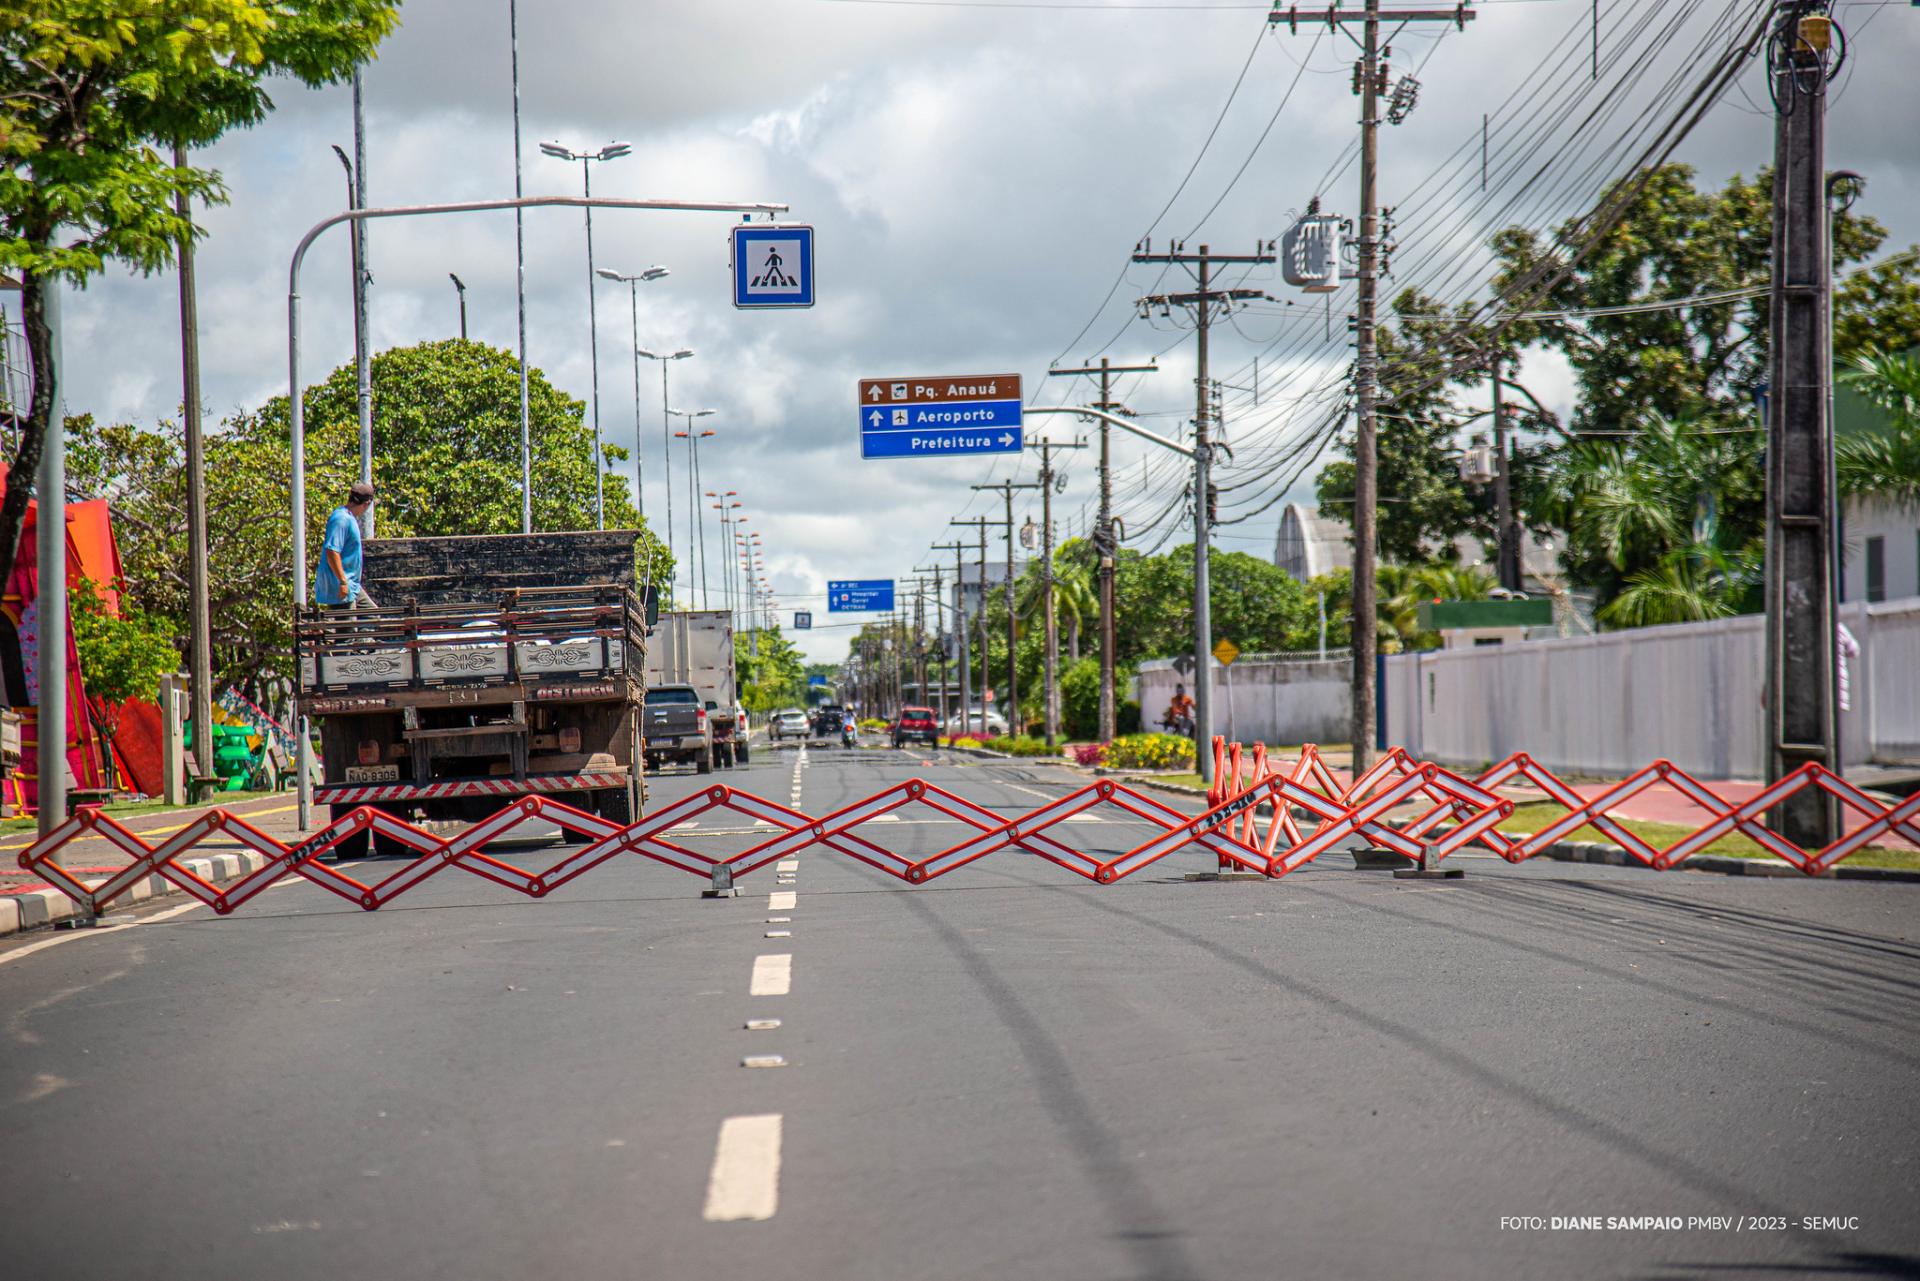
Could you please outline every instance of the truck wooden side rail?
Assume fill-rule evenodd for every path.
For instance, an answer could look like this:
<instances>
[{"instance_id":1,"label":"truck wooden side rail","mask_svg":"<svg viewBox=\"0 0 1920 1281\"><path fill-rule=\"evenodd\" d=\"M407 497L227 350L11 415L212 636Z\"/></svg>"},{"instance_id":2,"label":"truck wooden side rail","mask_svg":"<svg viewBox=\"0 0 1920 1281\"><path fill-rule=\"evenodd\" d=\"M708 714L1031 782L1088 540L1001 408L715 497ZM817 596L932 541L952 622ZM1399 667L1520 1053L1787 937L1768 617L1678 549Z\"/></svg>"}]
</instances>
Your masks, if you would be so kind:
<instances>
[{"instance_id":1,"label":"truck wooden side rail","mask_svg":"<svg viewBox=\"0 0 1920 1281\"><path fill-rule=\"evenodd\" d=\"M301 712L321 719L323 780L314 797L338 815L365 804L408 818L477 821L529 792L553 795L623 823L638 815L643 760L639 743L648 619L643 596L633 589L634 532L369 541L362 581L381 606L357 610L300 608L294 626Z\"/></svg>"}]
</instances>

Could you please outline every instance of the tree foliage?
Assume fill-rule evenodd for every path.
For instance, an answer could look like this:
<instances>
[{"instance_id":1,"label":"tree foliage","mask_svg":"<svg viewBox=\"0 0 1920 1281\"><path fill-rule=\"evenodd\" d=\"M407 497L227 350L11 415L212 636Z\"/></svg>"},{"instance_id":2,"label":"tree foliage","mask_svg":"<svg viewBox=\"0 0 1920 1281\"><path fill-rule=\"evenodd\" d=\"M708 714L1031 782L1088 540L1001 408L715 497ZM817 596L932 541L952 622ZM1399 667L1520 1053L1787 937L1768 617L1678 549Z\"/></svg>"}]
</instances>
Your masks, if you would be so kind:
<instances>
[{"instance_id":1,"label":"tree foliage","mask_svg":"<svg viewBox=\"0 0 1920 1281\"><path fill-rule=\"evenodd\" d=\"M180 666L169 620L126 604L125 583L117 584L123 604L118 617L110 611L95 582L81 576L72 583L71 600L72 634L87 694L101 706L101 728L110 746L118 728L122 708L131 698L155 698L161 677Z\"/></svg>"},{"instance_id":2,"label":"tree foliage","mask_svg":"<svg viewBox=\"0 0 1920 1281\"><path fill-rule=\"evenodd\" d=\"M372 361L375 479L380 491L376 530L380 537L510 533L519 531L518 365L508 352L456 340L381 352ZM217 678L257 690L259 679L287 674L290 649L291 572L289 440L285 396L238 416L207 436L206 470L212 634ZM133 600L168 621L184 645L189 608L183 435L176 424L100 426L82 417L70 420L69 489L74 498L109 498ZM586 529L594 526L592 440L581 402L558 390L536 369L529 371L530 425L534 443L536 529ZM324 521L359 473L353 368L349 363L309 390L306 446L309 556L317 560ZM644 528L624 478L610 469L605 497L609 527ZM665 547L648 530L639 553L638 573L664 583L672 565Z\"/></svg>"},{"instance_id":3,"label":"tree foliage","mask_svg":"<svg viewBox=\"0 0 1920 1281\"><path fill-rule=\"evenodd\" d=\"M754 635L737 631L734 636L736 671L740 677L742 705L751 713L762 714L805 703L807 668L800 650L776 627L759 629Z\"/></svg>"},{"instance_id":4,"label":"tree foliage","mask_svg":"<svg viewBox=\"0 0 1920 1281\"><path fill-rule=\"evenodd\" d=\"M112 261L149 274L170 264L182 239L200 234L175 202L211 204L225 199L218 172L174 163L172 148L208 145L232 128L259 123L273 107L263 83L271 76L290 76L311 86L337 82L366 60L397 21L398 0L155 0L139 4L104 4L96 0L0 0L0 265L20 274L33 389L10 472L19 479L0 504L0 566L12 564L27 497L55 406L45 291L55 279L81 284Z\"/></svg>"},{"instance_id":5,"label":"tree foliage","mask_svg":"<svg viewBox=\"0 0 1920 1281\"><path fill-rule=\"evenodd\" d=\"M1886 417L1885 429L1843 436L1836 441L1836 479L1843 495L1874 499L1906 507L1920 507L1920 361L1909 355L1896 355L1874 352L1857 357L1852 368L1841 375L1841 379L1860 392Z\"/></svg>"}]
</instances>

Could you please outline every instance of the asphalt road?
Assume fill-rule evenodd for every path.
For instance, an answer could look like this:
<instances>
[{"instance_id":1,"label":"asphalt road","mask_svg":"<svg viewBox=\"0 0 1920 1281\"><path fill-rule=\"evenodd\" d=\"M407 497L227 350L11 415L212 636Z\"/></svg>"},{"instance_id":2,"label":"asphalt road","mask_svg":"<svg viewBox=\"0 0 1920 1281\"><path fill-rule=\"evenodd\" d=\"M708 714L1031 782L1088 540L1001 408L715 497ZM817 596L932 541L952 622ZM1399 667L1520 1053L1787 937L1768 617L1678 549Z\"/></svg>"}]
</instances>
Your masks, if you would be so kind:
<instances>
[{"instance_id":1,"label":"asphalt road","mask_svg":"<svg viewBox=\"0 0 1920 1281\"><path fill-rule=\"evenodd\" d=\"M1919 886L1742 878L1469 858L1464 881L1397 882L1336 855L1276 883L1187 883L1212 858L1188 850L1108 888L1017 852L1001 852L919 889L817 849L780 885L768 867L731 900L700 900L698 879L641 859L615 860L539 902L450 871L372 915L306 885L274 889L227 920L171 899L112 929L23 936L0 949L0 1269L22 1278L873 1278L1629 1277L1920 1276ZM1053 768L833 749L767 752L723 780L818 815L905 778L923 777L1008 814L1030 809L1076 782ZM944 848L964 829L911 809L870 835L905 854ZM1054 829L1081 848L1125 849L1146 830L1103 820ZM718 814L675 838L729 851L766 836ZM686 776L653 781L655 806L697 785ZM1680 1226L1607 1227L1629 1215L1678 1220ZM1555 1219L1598 1217L1599 1228L1554 1229Z\"/></svg>"}]
</instances>

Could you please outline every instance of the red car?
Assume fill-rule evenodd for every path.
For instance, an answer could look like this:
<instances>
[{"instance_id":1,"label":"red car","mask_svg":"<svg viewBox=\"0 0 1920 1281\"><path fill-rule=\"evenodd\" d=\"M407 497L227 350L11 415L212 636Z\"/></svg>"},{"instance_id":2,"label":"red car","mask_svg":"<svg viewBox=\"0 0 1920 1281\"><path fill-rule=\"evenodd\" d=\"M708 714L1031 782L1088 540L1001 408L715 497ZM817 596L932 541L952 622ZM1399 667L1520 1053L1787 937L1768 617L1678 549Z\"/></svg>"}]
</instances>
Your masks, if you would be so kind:
<instances>
[{"instance_id":1,"label":"red car","mask_svg":"<svg viewBox=\"0 0 1920 1281\"><path fill-rule=\"evenodd\" d=\"M929 746L937 746L939 733L936 715L933 709L924 707L903 707L892 728L892 746L899 749L905 741L919 738Z\"/></svg>"}]
</instances>

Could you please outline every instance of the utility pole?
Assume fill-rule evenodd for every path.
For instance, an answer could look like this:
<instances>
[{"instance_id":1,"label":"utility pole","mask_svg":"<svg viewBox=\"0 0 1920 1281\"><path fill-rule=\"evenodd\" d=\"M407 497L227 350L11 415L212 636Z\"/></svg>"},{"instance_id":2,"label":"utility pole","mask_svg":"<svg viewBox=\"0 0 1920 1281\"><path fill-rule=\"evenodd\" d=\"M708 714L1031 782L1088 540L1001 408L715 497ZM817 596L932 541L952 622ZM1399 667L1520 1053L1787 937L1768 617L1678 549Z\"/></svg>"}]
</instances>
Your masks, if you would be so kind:
<instances>
[{"instance_id":1,"label":"utility pole","mask_svg":"<svg viewBox=\"0 0 1920 1281\"><path fill-rule=\"evenodd\" d=\"M1839 772L1837 694L1832 431L1828 408L1830 271L1824 161L1826 90L1837 42L1825 0L1779 0L1768 50L1769 85L1776 112L1767 465L1766 623L1768 780L1774 782L1810 761ZM1806 788L1771 811L1768 822L1782 836L1804 848L1820 848L1839 835L1835 802L1820 788Z\"/></svg>"},{"instance_id":2,"label":"utility pole","mask_svg":"<svg viewBox=\"0 0 1920 1281\"><path fill-rule=\"evenodd\" d=\"M213 773L211 716L212 696L210 617L205 492L205 462L197 315L197 294L193 239L190 231L179 238L179 287L187 495L190 655L189 713L195 739L195 778ZM183 225L191 225L191 205L184 194L176 195L176 212ZM176 140L173 158L176 169L186 169L188 156L184 144Z\"/></svg>"},{"instance_id":3,"label":"utility pole","mask_svg":"<svg viewBox=\"0 0 1920 1281\"><path fill-rule=\"evenodd\" d=\"M980 590L980 606L978 614L981 674L980 688L981 698L980 731L982 739L987 737L986 717L987 713L986 697L990 684L988 635L987 630L986 528L990 521L984 516L970 520L956 519L949 521L952 526L975 526L978 533L978 567ZM964 580L960 579L960 591L964 600ZM1013 726L1009 720L1009 733L1013 733Z\"/></svg>"},{"instance_id":4,"label":"utility pole","mask_svg":"<svg viewBox=\"0 0 1920 1281\"><path fill-rule=\"evenodd\" d=\"M1057 666L1058 632L1054 602L1053 539L1051 505L1055 474L1050 461L1054 450L1086 448L1083 443L1062 443L1043 440L1036 443L1042 458L1040 477L1043 509L1042 552L1042 578L1044 621L1044 699L1045 741L1049 747L1054 746L1059 732L1059 708Z\"/></svg>"},{"instance_id":5,"label":"utility pole","mask_svg":"<svg viewBox=\"0 0 1920 1281\"><path fill-rule=\"evenodd\" d=\"M1252 255L1215 255L1203 243L1197 255L1188 255L1178 242L1166 253L1154 255L1144 243L1131 257L1135 263L1176 263L1196 269L1197 291L1144 297L1138 300L1143 315L1156 306L1164 313L1177 305L1189 310L1195 321L1198 354L1195 387L1193 506L1194 512L1194 569L1195 755L1202 780L1212 783L1211 732L1211 644L1209 557L1210 530L1213 521L1210 420L1209 331L1213 318L1226 315L1234 302L1267 297L1263 290L1212 288L1212 268L1228 264L1273 264L1277 259L1266 244L1259 244Z\"/></svg>"},{"instance_id":6,"label":"utility pole","mask_svg":"<svg viewBox=\"0 0 1920 1281\"><path fill-rule=\"evenodd\" d=\"M947 650L944 645L940 648L940 686L938 699L935 703L936 711L936 740L945 729L948 714L947 709L949 677ZM937 637L943 637L948 634L943 630L942 611L946 606L943 594L942 568L937 564L930 569L934 576L933 594L934 600L934 631ZM928 571L916 568L916 574Z\"/></svg>"},{"instance_id":7,"label":"utility pole","mask_svg":"<svg viewBox=\"0 0 1920 1281\"><path fill-rule=\"evenodd\" d=\"M1093 539L1098 565L1101 667L1099 692L1098 735L1101 742L1109 742L1117 735L1117 706L1115 690L1115 583L1118 543L1114 535L1111 500L1110 424L1100 419L1099 504ZM1112 399L1111 376L1117 373L1157 373L1157 361L1144 365L1116 366L1104 355L1098 368L1088 367L1049 370L1049 376L1099 375L1101 396L1094 406L1110 413L1126 414L1130 412Z\"/></svg>"},{"instance_id":8,"label":"utility pole","mask_svg":"<svg viewBox=\"0 0 1920 1281\"><path fill-rule=\"evenodd\" d=\"M1491 396L1495 460L1494 493L1496 512L1496 563L1498 582L1503 589L1515 592L1521 590L1522 574L1519 532L1515 525L1512 505L1507 430L1503 400L1503 354L1495 351L1491 365Z\"/></svg>"},{"instance_id":9,"label":"utility pole","mask_svg":"<svg viewBox=\"0 0 1920 1281\"><path fill-rule=\"evenodd\" d=\"M1355 66L1354 91L1362 100L1360 182L1361 215L1356 296L1354 559L1352 577L1351 767L1356 776L1373 764L1378 728L1375 690L1377 515L1377 423L1378 366L1376 317L1382 241L1377 190L1380 117L1379 98L1387 89L1391 48L1380 43L1381 0L1366 0L1363 12L1331 8L1302 14L1297 6L1268 14L1270 25L1285 21L1294 34L1302 18L1351 35L1344 23L1362 24L1361 57ZM1401 26L1418 22L1449 21L1461 29L1478 15L1462 4L1452 9L1392 9L1383 16Z\"/></svg>"},{"instance_id":10,"label":"utility pole","mask_svg":"<svg viewBox=\"0 0 1920 1281\"><path fill-rule=\"evenodd\" d=\"M367 288L372 278L367 261L366 219L355 219L351 227L354 279L353 297L356 353L356 403L358 419L361 481L372 484L372 397L370 377L370 335L368 331ZM367 203L366 155L361 69L355 67L351 83L354 157L353 172L353 208L364 208ZM375 512L370 505L362 517L363 535L369 539L375 536ZM210 769L210 751L205 768Z\"/></svg>"},{"instance_id":11,"label":"utility pole","mask_svg":"<svg viewBox=\"0 0 1920 1281\"><path fill-rule=\"evenodd\" d=\"M963 558L965 544L957 541L949 544L936 545L932 550L937 551L952 550L956 558L956 596L953 633L956 639L954 657L957 661L959 680L957 714L961 721L962 733L966 730L967 707L970 701L968 640L964 604L964 573Z\"/></svg>"},{"instance_id":12,"label":"utility pole","mask_svg":"<svg viewBox=\"0 0 1920 1281\"><path fill-rule=\"evenodd\" d=\"M1007 642L1008 646L1006 703L1008 711L1010 733L1017 733L1011 721L1018 711L1017 684L1017 629L1014 570L1015 566L1012 500L1014 491L1040 488L1038 483L1017 483L1006 481L999 484L976 484L971 487L976 491L988 491L1002 494L1005 505L1004 526L1007 553L1004 591L1007 616Z\"/></svg>"}]
</instances>

